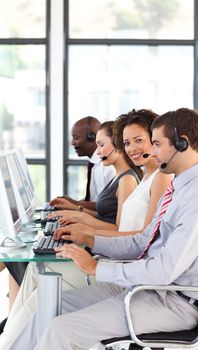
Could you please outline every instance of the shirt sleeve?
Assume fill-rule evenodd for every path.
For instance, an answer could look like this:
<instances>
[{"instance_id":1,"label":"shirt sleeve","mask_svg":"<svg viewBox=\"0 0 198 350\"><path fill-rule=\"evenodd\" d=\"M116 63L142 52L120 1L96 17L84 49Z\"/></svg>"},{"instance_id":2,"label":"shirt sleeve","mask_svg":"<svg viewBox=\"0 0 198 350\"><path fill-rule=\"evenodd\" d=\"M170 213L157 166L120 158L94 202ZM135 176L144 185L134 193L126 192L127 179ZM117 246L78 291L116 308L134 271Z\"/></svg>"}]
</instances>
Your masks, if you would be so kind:
<instances>
[{"instance_id":1,"label":"shirt sleeve","mask_svg":"<svg viewBox=\"0 0 198 350\"><path fill-rule=\"evenodd\" d=\"M186 203L177 215L175 227L169 228L165 234L169 236L166 241L162 246L158 246L158 238L153 244L145 257L139 260L135 260L129 263L98 262L96 272L96 280L99 281L113 283L130 288L136 285L143 284L149 284L153 285L160 284L165 285L173 283L184 284L188 284L193 281L189 281L189 269L193 271L198 268L198 237L198 219L195 205L193 209L192 203ZM186 283L186 273L188 273L188 279ZM126 244L126 249L128 252L128 248ZM151 250L152 254L149 251Z\"/></svg>"},{"instance_id":2,"label":"shirt sleeve","mask_svg":"<svg viewBox=\"0 0 198 350\"><path fill-rule=\"evenodd\" d=\"M144 233L137 234L133 236L131 235L127 236L109 237L99 236L95 236L95 239L93 249L92 248L93 253L102 255L107 257L111 259L135 259L140 255L144 248L148 240L149 230L145 230Z\"/></svg>"}]
</instances>

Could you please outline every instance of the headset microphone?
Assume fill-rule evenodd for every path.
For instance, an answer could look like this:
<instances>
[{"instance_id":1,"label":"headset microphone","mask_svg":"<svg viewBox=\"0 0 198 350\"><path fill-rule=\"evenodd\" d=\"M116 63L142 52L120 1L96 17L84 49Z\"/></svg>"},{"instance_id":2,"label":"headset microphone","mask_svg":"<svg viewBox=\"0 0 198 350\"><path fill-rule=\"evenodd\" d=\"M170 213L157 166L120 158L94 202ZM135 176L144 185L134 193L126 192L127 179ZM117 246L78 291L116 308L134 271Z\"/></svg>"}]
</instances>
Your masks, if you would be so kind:
<instances>
[{"instance_id":1,"label":"headset microphone","mask_svg":"<svg viewBox=\"0 0 198 350\"><path fill-rule=\"evenodd\" d=\"M100 159L103 161L107 160L113 152L115 149L115 148L106 156L104 156Z\"/></svg>"},{"instance_id":2,"label":"headset microphone","mask_svg":"<svg viewBox=\"0 0 198 350\"><path fill-rule=\"evenodd\" d=\"M143 158L147 158L152 154L145 153L144 155L143 153Z\"/></svg>"},{"instance_id":3,"label":"headset microphone","mask_svg":"<svg viewBox=\"0 0 198 350\"><path fill-rule=\"evenodd\" d=\"M179 150L176 150L169 160L168 162L165 162L160 165L160 169L165 169L173 158L178 151Z\"/></svg>"}]
</instances>

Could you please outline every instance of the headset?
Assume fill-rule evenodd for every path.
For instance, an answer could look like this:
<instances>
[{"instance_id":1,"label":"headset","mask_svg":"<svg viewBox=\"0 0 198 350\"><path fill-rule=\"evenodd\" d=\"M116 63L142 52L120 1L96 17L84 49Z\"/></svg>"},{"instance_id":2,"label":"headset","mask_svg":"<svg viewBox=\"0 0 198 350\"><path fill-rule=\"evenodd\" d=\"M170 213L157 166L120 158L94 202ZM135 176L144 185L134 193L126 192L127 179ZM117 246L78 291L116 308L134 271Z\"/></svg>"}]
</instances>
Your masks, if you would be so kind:
<instances>
[{"instance_id":1,"label":"headset","mask_svg":"<svg viewBox=\"0 0 198 350\"><path fill-rule=\"evenodd\" d=\"M96 133L91 130L91 123L92 117L90 116L87 117L88 121L88 125L87 136L87 141L90 142L94 142L96 138Z\"/></svg>"},{"instance_id":2,"label":"headset","mask_svg":"<svg viewBox=\"0 0 198 350\"><path fill-rule=\"evenodd\" d=\"M179 136L178 134L176 120L176 113L177 112L173 111L172 110L171 115L173 121L174 133L174 143L173 143L176 150L180 152L184 152L188 147L188 141L184 138Z\"/></svg>"}]
</instances>

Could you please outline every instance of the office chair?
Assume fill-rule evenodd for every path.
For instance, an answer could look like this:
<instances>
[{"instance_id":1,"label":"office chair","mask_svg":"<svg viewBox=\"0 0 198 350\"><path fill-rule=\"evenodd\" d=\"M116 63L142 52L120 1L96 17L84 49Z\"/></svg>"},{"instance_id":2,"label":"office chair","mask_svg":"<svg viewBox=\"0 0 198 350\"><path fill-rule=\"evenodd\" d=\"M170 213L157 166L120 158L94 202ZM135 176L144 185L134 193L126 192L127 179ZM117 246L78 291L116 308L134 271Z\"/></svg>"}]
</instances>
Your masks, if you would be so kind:
<instances>
[{"instance_id":1,"label":"office chair","mask_svg":"<svg viewBox=\"0 0 198 350\"><path fill-rule=\"evenodd\" d=\"M156 290L179 291L185 291L198 292L198 286L194 287L176 286L177 285L165 286L156 286L144 285L142 286L138 286L128 293L125 298L125 307L127 319L130 335L125 337L108 339L101 342L105 347L106 350L113 350L115 344L121 344L129 342L128 350L139 350L144 348L151 349L156 349L160 350L166 348L184 348L188 349L198 347L198 324L194 329L190 330L171 332L164 332L145 334L139 335L138 338L135 334L129 308L131 299L135 294L141 290Z\"/></svg>"}]
</instances>

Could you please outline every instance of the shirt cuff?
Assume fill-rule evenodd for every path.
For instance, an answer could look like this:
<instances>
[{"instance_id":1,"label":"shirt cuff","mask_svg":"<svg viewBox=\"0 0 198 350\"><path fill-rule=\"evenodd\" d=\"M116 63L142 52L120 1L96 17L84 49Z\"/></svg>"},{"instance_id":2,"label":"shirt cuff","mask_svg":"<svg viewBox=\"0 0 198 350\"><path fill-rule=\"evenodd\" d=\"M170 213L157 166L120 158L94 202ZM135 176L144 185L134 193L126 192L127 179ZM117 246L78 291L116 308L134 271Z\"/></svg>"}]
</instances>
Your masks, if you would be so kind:
<instances>
[{"instance_id":1,"label":"shirt cuff","mask_svg":"<svg viewBox=\"0 0 198 350\"><path fill-rule=\"evenodd\" d=\"M97 264L96 269L96 281L100 282L104 282L113 283L114 281L114 274L117 267L117 263L109 262L100 262L100 260Z\"/></svg>"}]
</instances>

